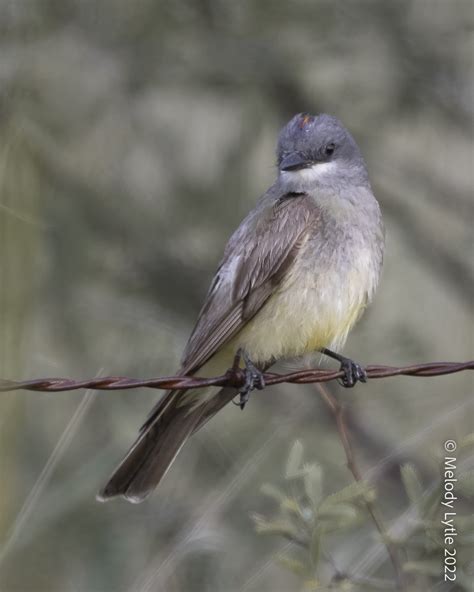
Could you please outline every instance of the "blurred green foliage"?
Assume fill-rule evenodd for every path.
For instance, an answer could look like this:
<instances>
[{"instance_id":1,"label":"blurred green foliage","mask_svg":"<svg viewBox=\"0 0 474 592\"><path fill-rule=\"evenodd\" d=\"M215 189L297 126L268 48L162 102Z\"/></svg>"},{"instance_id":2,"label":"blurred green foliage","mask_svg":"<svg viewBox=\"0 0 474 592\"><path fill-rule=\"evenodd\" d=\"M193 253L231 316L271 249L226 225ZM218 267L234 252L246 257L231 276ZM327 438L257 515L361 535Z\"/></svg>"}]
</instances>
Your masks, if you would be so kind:
<instances>
[{"instance_id":1,"label":"blurred green foliage","mask_svg":"<svg viewBox=\"0 0 474 592\"><path fill-rule=\"evenodd\" d=\"M228 235L274 179L274 149L278 130L296 111L329 112L339 117L355 136L364 153L388 229L384 274L375 303L350 338L345 353L365 364L472 359L473 206L472 127L472 0L300 0L271 2L251 0L0 0L0 376L8 378L110 374L149 376L173 373ZM319 465L324 496L348 485L345 462L332 419L312 387L282 385L254 395L243 413L230 405L184 449L154 497L141 506L95 503L94 494L129 445L158 394L150 391L51 394L11 393L0 396L0 588L9 592L38 591L293 591L295 578L271 560L279 545L274 538L255 536L249 512L265 515L269 501L258 494L261 482L279 482L290 441L301 439L315 465L306 485L317 500ZM407 507L399 465L413 465L422 483L434 483L439 467L432 459L448 437L459 441L472 430L472 377L467 373L431 379L395 378L360 386L348 393L330 385L346 406L346 416L364 475L368 474L383 514L390 521ZM364 522L334 535L338 566L348 572L371 539L373 528ZM378 566L377 578L391 578L389 563ZM350 498L342 513L364 514ZM360 575L371 578L367 564Z\"/></svg>"},{"instance_id":2,"label":"blurred green foliage","mask_svg":"<svg viewBox=\"0 0 474 592\"><path fill-rule=\"evenodd\" d=\"M357 560L359 564L368 562L369 577L355 569L353 573L340 570L332 554L338 554L341 539L334 535L370 525L371 516L364 510L367 503L374 504L377 499L375 488L367 481L355 481L328 495L324 494L324 470L319 464L303 462L303 446L298 439L291 448L285 474L286 484L285 491L269 483L262 485L261 492L277 504L277 514L272 516L253 515L257 533L281 537L291 542L290 549L276 557L278 563L297 576L302 590L363 591L397 589L396 578L382 579L374 576L380 568L379 563L390 563L388 554L380 560L374 561L369 556L375 557L370 547L360 550L369 557ZM464 472L456 491L459 495L454 508L456 515L452 523L445 519L448 527L455 525L455 553L445 541L443 497L444 487L442 464L440 468L441 477L425 489L414 465L406 464L401 467L401 478L409 506L393 523L391 530L399 530L395 538L390 531L378 533L372 525L377 538L372 548L383 548L385 539L391 540L396 546L401 569L405 573L403 585L410 590L432 590L444 580L443 561L445 549L449 549L454 560L448 563L450 570L446 573L466 592L471 591L470 565L472 558L472 534L474 526L474 516L468 511L474 495L474 472ZM463 463L472 451L472 436L460 444L458 462Z\"/></svg>"}]
</instances>

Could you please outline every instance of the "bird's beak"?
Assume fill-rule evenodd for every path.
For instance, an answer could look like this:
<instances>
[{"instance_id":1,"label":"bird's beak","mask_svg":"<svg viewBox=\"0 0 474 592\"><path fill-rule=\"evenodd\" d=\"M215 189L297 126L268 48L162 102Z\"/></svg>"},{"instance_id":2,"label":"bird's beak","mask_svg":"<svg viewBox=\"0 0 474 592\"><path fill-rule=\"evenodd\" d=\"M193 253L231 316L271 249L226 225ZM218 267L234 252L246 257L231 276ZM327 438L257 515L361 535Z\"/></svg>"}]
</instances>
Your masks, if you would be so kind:
<instances>
[{"instance_id":1,"label":"bird's beak","mask_svg":"<svg viewBox=\"0 0 474 592\"><path fill-rule=\"evenodd\" d=\"M306 157L299 153L295 152L284 156L281 162L279 167L281 171L294 171L310 167L314 163Z\"/></svg>"}]
</instances>

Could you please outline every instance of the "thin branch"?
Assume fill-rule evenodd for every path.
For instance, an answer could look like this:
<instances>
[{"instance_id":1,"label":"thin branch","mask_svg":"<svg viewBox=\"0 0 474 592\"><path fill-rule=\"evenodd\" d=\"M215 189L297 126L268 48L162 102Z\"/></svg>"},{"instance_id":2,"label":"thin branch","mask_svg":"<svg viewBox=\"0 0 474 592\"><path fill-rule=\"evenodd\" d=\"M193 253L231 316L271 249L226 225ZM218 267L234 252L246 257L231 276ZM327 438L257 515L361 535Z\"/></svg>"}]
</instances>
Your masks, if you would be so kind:
<instances>
[{"instance_id":1,"label":"thin branch","mask_svg":"<svg viewBox=\"0 0 474 592\"><path fill-rule=\"evenodd\" d=\"M349 435L349 431L345 420L344 409L335 396L331 394L325 386L320 384L316 386L322 398L330 410L334 417L338 433L346 456L347 466L354 478L356 482L364 481L356 461L352 444ZM402 569L400 563L397 549L391 540L378 506L372 501L366 499L365 504L374 524L380 535L389 556L395 572L397 582L397 586L400 591L405 589Z\"/></svg>"},{"instance_id":2,"label":"thin branch","mask_svg":"<svg viewBox=\"0 0 474 592\"><path fill-rule=\"evenodd\" d=\"M44 378L21 381L16 381L0 379L0 392L19 390L26 390L48 392L57 392L83 389L110 390L123 390L143 387L168 390L173 389L192 389L213 386L241 388L245 383L245 371L239 368L231 368L223 375L210 378L204 378L188 376L175 376L144 379L116 376L79 380L74 380L66 378ZM466 362L437 362L399 367L380 365L370 365L365 368L368 379L383 378L397 376L430 377L450 374L468 370L474 370L474 361ZM276 384L287 383L298 384L321 383L343 378L344 372L339 370L309 369L286 374L264 373L265 384L269 386Z\"/></svg>"}]
</instances>

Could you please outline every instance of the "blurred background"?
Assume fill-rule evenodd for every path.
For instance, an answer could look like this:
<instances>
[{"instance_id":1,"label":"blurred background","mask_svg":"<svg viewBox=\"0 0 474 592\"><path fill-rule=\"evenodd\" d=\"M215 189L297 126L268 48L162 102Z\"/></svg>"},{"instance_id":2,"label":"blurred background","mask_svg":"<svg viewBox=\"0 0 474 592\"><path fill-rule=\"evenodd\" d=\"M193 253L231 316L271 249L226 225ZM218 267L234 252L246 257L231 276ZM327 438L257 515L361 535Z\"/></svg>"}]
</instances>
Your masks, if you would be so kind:
<instances>
[{"instance_id":1,"label":"blurred background","mask_svg":"<svg viewBox=\"0 0 474 592\"><path fill-rule=\"evenodd\" d=\"M401 365L435 360L458 361L472 359L473 201L472 107L473 103L473 3L469 0L319 1L139 0L0 0L0 377L15 379L51 376L80 378L113 374L143 377L173 374L228 236L274 179L275 144L279 129L297 111L326 112L339 116L361 145L387 226L387 246L383 278L376 300L347 342L345 353L363 363ZM119 500L106 505L95 502L95 493L128 448L158 394L152 391L41 393L7 393L0 396L0 588L6 591L289 591L301 588L301 582L272 560L285 541L256 535L250 513L272 511L259 489L266 482L281 484L289 449L297 438L304 444L305 456L322 467L326 495L352 482L332 417L314 386L281 386L253 395L244 413L229 405L185 447L155 495L138 507ZM344 404L361 472L372 471L381 509L389 524L403 512L408 503L400 481L399 464L414 463L426 488L439 476L443 441L462 438L473 428L472 377L467 373L431 379L397 378L375 381L347 392L334 383L328 387ZM358 563L378 536L369 522L331 547L332 558L345 570ZM380 562L367 571L391 578L391 564Z\"/></svg>"}]
</instances>

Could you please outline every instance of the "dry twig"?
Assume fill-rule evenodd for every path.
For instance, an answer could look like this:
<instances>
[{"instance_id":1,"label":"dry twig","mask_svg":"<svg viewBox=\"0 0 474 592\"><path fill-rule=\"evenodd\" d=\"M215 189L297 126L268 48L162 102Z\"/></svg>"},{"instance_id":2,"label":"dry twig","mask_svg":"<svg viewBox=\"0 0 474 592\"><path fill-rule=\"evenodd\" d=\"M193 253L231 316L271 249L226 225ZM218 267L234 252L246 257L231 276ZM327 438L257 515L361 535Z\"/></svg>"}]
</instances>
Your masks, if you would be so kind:
<instances>
[{"instance_id":1,"label":"dry twig","mask_svg":"<svg viewBox=\"0 0 474 592\"><path fill-rule=\"evenodd\" d=\"M345 419L344 406L323 385L319 384L317 390L333 415L340 440L346 456L347 467L357 482L363 481L362 475L356 461L352 444L350 439L348 427ZM367 500L365 503L367 510L380 536L389 556L395 572L397 583L397 587L400 591L405 589L404 578L398 555L398 550L391 540L378 507L373 501Z\"/></svg>"}]
</instances>

